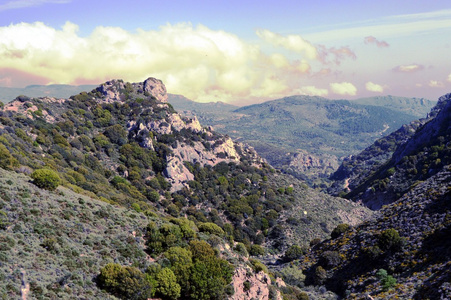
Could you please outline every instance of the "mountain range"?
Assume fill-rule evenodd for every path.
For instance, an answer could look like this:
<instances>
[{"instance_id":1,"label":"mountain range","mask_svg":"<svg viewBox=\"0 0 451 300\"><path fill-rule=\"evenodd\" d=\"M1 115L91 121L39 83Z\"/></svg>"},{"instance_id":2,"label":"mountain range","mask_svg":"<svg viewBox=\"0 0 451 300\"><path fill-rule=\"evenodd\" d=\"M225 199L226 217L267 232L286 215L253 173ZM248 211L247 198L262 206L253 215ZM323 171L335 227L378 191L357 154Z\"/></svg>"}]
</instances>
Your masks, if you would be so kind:
<instances>
[{"instance_id":1,"label":"mountain range","mask_svg":"<svg viewBox=\"0 0 451 300\"><path fill-rule=\"evenodd\" d=\"M198 105L215 121L222 115L224 127L254 138L261 134L252 124L262 124L268 144L282 142L281 150L315 152L315 146L326 154L337 157L337 169L331 168L329 195L311 187L306 182L275 168L241 137L239 142L214 130L216 124L202 124L202 115L178 114L170 103L179 96L167 95L165 85L158 79L150 78L137 84L114 80L67 98L19 96L2 106L0 113L0 295L7 299L146 299L150 298L175 299L447 299L451 297L450 278L450 187L451 93L442 97L424 118L402 122L395 120L400 115L406 117L428 102L416 99L401 105L404 111L352 102L297 96L241 108L221 103ZM287 137L294 129L308 137L303 148ZM362 145L344 155L349 146L337 147L335 139L328 141L327 136ZM358 136L368 138L366 146L355 141ZM392 105L389 100L379 100L380 105Z\"/></svg>"},{"instance_id":2,"label":"mountain range","mask_svg":"<svg viewBox=\"0 0 451 300\"><path fill-rule=\"evenodd\" d=\"M344 100L329 100L321 97L299 96L294 96L243 107L237 107L223 103L195 103L181 96L169 95L169 102L181 113L188 116L197 116L202 123L213 127L217 131L250 144L273 166L308 182L312 185L321 185L330 174L336 170L343 159L347 156L358 153L367 147L377 138L393 132L401 126L426 115L436 102L424 99L397 97L392 96L368 98L350 101Z\"/></svg>"}]
</instances>

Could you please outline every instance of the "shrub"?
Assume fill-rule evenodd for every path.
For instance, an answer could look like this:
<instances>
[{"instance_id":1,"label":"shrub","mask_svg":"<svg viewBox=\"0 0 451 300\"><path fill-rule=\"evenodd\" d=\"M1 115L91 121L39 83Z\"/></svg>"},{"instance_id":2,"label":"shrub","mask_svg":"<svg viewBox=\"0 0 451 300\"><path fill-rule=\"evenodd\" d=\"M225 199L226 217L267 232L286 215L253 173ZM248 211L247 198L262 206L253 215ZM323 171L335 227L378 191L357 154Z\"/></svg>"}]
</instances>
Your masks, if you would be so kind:
<instances>
[{"instance_id":1,"label":"shrub","mask_svg":"<svg viewBox=\"0 0 451 300\"><path fill-rule=\"evenodd\" d=\"M251 247L250 251L250 255L254 256L258 256L266 254L265 253L265 251L263 247L259 245L253 244Z\"/></svg>"},{"instance_id":2,"label":"shrub","mask_svg":"<svg viewBox=\"0 0 451 300\"><path fill-rule=\"evenodd\" d=\"M224 232L222 228L215 224L210 222L205 222L207 223L202 223L198 225L199 231L202 232L206 232L211 234L215 234L219 236L223 236L224 234Z\"/></svg>"},{"instance_id":3,"label":"shrub","mask_svg":"<svg viewBox=\"0 0 451 300\"><path fill-rule=\"evenodd\" d=\"M58 186L60 184L61 180L57 172L54 171L49 169L39 169L34 171L30 176L34 179L33 183L40 188L46 189L51 191L55 190Z\"/></svg>"},{"instance_id":4,"label":"shrub","mask_svg":"<svg viewBox=\"0 0 451 300\"><path fill-rule=\"evenodd\" d=\"M334 239L338 237L342 234L349 230L350 228L351 227L347 224L344 223L337 225L334 229L331 234L332 239Z\"/></svg>"},{"instance_id":5,"label":"shrub","mask_svg":"<svg viewBox=\"0 0 451 300\"><path fill-rule=\"evenodd\" d=\"M336 266L339 265L342 259L337 251L325 251L321 256L321 257L320 261L323 266L327 268L331 268Z\"/></svg>"},{"instance_id":6,"label":"shrub","mask_svg":"<svg viewBox=\"0 0 451 300\"><path fill-rule=\"evenodd\" d=\"M379 269L376 275L380 281L383 291L387 291L396 285L396 280L393 276L389 275L388 275L387 271L383 269Z\"/></svg>"},{"instance_id":7,"label":"shrub","mask_svg":"<svg viewBox=\"0 0 451 300\"><path fill-rule=\"evenodd\" d=\"M379 236L378 238L380 247L383 249L388 250L390 249L397 250L402 246L403 240L400 236L397 230L396 230L392 228L391 229L387 229L383 231L382 232Z\"/></svg>"},{"instance_id":8,"label":"shrub","mask_svg":"<svg viewBox=\"0 0 451 300\"><path fill-rule=\"evenodd\" d=\"M151 287L149 282L145 277L145 276L140 270L133 267L122 267L120 264L110 263L100 270L100 274L98 277L98 282L101 288L103 288L121 298L126 299L146 299L151 297Z\"/></svg>"},{"instance_id":9,"label":"shrub","mask_svg":"<svg viewBox=\"0 0 451 300\"><path fill-rule=\"evenodd\" d=\"M299 259L304 253L304 251L300 246L296 245L292 245L287 249L285 253L284 258L287 261L291 261L297 259Z\"/></svg>"},{"instance_id":10,"label":"shrub","mask_svg":"<svg viewBox=\"0 0 451 300\"><path fill-rule=\"evenodd\" d=\"M2 144L0 144L0 167L6 169L11 169L15 166L18 166L18 162L10 153L6 146Z\"/></svg>"},{"instance_id":11,"label":"shrub","mask_svg":"<svg viewBox=\"0 0 451 300\"><path fill-rule=\"evenodd\" d=\"M157 285L155 288L156 295L160 296L164 299L178 299L181 294L181 289L180 285L176 281L176 277L170 268L163 268L156 276Z\"/></svg>"},{"instance_id":12,"label":"shrub","mask_svg":"<svg viewBox=\"0 0 451 300\"><path fill-rule=\"evenodd\" d=\"M289 265L285 267L280 271L282 275L284 281L288 284L300 287L304 287L304 282L306 278L306 276L305 276L300 268L292 265Z\"/></svg>"}]
</instances>

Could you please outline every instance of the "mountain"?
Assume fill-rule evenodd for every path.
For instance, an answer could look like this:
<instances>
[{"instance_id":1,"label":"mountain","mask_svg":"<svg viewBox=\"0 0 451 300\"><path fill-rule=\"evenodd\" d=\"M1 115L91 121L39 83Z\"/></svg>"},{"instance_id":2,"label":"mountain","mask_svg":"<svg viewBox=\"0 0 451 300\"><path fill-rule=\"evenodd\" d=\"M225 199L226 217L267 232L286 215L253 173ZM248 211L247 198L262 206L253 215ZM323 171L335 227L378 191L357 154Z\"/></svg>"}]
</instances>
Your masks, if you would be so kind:
<instances>
[{"instance_id":1,"label":"mountain","mask_svg":"<svg viewBox=\"0 0 451 300\"><path fill-rule=\"evenodd\" d=\"M214 104L201 104L185 101L182 107L184 115L196 115L202 123L212 126L218 131L250 144L265 158L274 166L288 173L313 183L320 184L338 167L343 158L351 154L356 154L372 143L377 138L390 133L404 124L417 119L417 115L424 113L432 107L433 102L422 99L413 99L388 96L349 101L343 100L329 100L321 97L299 96L294 96L239 108L234 110L230 106L220 107L216 110ZM169 100L178 109L178 103L173 101L170 96Z\"/></svg>"},{"instance_id":2,"label":"mountain","mask_svg":"<svg viewBox=\"0 0 451 300\"><path fill-rule=\"evenodd\" d=\"M354 103L365 105L380 106L392 109L393 110L405 113L421 118L425 117L430 110L437 102L422 98L412 98L393 96L389 95L387 96L380 96L365 98L358 99L351 101Z\"/></svg>"},{"instance_id":3,"label":"mountain","mask_svg":"<svg viewBox=\"0 0 451 300\"><path fill-rule=\"evenodd\" d=\"M180 116L167 101L166 88L160 80L149 78L143 82L130 83L119 80L109 81L88 92L83 92L67 99L50 97L37 98L21 96L2 106L0 112L0 165L1 169L0 236L2 240L0 252L0 295L8 299L30 296L36 298L99 298L146 299L152 297L198 299L229 298L233 299L293 297L301 292L293 286L278 287L270 277L266 267L257 258L270 262L277 260L293 245L307 247L311 240L327 238L337 225L345 222L356 224L373 215L370 210L349 200L328 196L308 187L304 182L275 170L250 147L201 125L197 119Z\"/></svg>"},{"instance_id":4,"label":"mountain","mask_svg":"<svg viewBox=\"0 0 451 300\"><path fill-rule=\"evenodd\" d=\"M51 85L31 85L24 88L16 88L0 87L0 101L6 103L20 95L26 95L30 97L43 97L45 96L59 98L68 98L73 95L77 94L84 91L90 91L98 86L92 85L82 85L76 86L70 85L54 84Z\"/></svg>"},{"instance_id":5,"label":"mountain","mask_svg":"<svg viewBox=\"0 0 451 300\"><path fill-rule=\"evenodd\" d=\"M346 159L332 177L335 181L335 193L341 190L346 197L355 201L361 201L371 208L378 209L383 205L393 202L409 190L414 183L420 183L438 172L446 165L450 163L448 142L451 137L451 123L449 118L451 107L450 94L439 98L437 104L431 111L426 118L405 125L395 132L377 141L358 155Z\"/></svg>"},{"instance_id":6,"label":"mountain","mask_svg":"<svg viewBox=\"0 0 451 300\"><path fill-rule=\"evenodd\" d=\"M309 250L302 252L287 249L286 261L271 267L272 271L286 274L284 278L306 290L318 288L336 293L338 299L451 299L450 283L451 277L450 263L451 259L450 243L451 237L451 148L449 144L451 137L451 93L440 98L426 118L404 126L399 130L388 136L379 140L356 157L344 162L337 175L352 174L352 177L343 177L351 190L346 197L378 209L373 218L355 226L348 224L340 224L331 233L331 238L317 243L311 243ZM361 184L356 189L352 190L356 180Z\"/></svg>"}]
</instances>

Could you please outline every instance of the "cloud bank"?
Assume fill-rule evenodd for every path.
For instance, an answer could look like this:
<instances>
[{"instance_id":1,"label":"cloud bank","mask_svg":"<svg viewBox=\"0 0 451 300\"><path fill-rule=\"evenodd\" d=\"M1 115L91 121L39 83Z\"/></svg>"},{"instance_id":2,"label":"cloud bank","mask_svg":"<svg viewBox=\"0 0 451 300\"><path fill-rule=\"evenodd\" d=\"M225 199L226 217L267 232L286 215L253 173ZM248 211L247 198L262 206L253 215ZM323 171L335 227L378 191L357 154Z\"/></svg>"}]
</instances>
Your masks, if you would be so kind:
<instances>
[{"instance_id":1,"label":"cloud bank","mask_svg":"<svg viewBox=\"0 0 451 300\"><path fill-rule=\"evenodd\" d=\"M12 70L16 73L25 74L22 78L39 76L46 78L46 83L85 84L95 84L115 78L121 78L128 81L141 81L150 76L162 79L171 93L181 94L196 101L232 101L256 98L266 99L298 93L313 95L327 95L329 90L317 88L310 84L299 87L299 81L323 70L323 66L333 62L338 63L344 59L355 58L355 54L347 47L331 48L311 44L300 36L294 35L283 36L267 30L259 30L255 33L265 43L296 53L295 57L276 52L264 53L258 45L246 42L234 35L220 30L212 30L202 25L194 26L188 23L161 26L158 30L138 30L130 32L118 27L97 27L87 38L78 35L79 27L75 24L68 22L60 29L50 27L41 22L35 23L21 23L0 28L0 73L7 74L6 70ZM18 85L17 76L2 76L0 85ZM62 3L67 1L30 1L36 5L46 2ZM312 70L312 63L317 66L319 70ZM22 1L10 2L19 5ZM342 93L353 95L355 92Z\"/></svg>"}]
</instances>

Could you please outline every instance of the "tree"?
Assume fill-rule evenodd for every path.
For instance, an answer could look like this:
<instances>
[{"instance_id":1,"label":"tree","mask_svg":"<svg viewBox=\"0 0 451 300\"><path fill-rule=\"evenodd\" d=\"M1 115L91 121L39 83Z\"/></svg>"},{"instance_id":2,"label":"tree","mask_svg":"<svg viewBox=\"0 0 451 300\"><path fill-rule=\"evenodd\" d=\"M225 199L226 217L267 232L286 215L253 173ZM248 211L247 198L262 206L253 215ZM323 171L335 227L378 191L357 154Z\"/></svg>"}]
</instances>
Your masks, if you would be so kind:
<instances>
[{"instance_id":1,"label":"tree","mask_svg":"<svg viewBox=\"0 0 451 300\"><path fill-rule=\"evenodd\" d=\"M140 270L133 267L124 267L118 264L110 263L100 270L100 274L98 277L98 282L101 288L103 288L121 298L126 299L135 299L137 300L146 299L151 297L151 287L149 281L146 279L144 274Z\"/></svg>"},{"instance_id":2,"label":"tree","mask_svg":"<svg viewBox=\"0 0 451 300\"><path fill-rule=\"evenodd\" d=\"M176 281L176 277L171 269L167 268L163 268L158 274L157 272L156 279L157 285L155 288L156 295L161 297L165 299L178 299L181 295L181 289L180 285Z\"/></svg>"},{"instance_id":3,"label":"tree","mask_svg":"<svg viewBox=\"0 0 451 300\"><path fill-rule=\"evenodd\" d=\"M55 190L58 186L60 184L61 180L57 172L54 171L49 169L39 169L34 171L30 176L34 179L33 183L40 188L46 189L51 191Z\"/></svg>"},{"instance_id":4,"label":"tree","mask_svg":"<svg viewBox=\"0 0 451 300\"><path fill-rule=\"evenodd\" d=\"M233 269L232 265L223 259L215 257L210 257L205 260L199 260L191 267L190 290L190 297L193 299L207 300L208 299L224 299L225 287L232 281Z\"/></svg>"}]
</instances>

